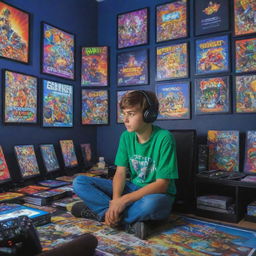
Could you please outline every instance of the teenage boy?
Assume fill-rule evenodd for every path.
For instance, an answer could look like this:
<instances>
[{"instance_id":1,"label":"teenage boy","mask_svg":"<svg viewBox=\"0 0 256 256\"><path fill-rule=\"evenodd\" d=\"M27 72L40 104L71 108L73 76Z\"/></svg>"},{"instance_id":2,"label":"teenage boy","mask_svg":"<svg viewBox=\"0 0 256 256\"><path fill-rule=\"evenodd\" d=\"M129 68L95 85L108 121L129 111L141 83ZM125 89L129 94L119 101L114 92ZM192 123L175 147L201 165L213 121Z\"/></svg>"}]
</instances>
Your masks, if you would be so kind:
<instances>
[{"instance_id":1,"label":"teenage boy","mask_svg":"<svg viewBox=\"0 0 256 256\"><path fill-rule=\"evenodd\" d=\"M121 136L115 162L117 168L114 176L113 181L104 179L84 176L78 176L74 181L74 190L86 205L77 202L72 209L72 213L76 216L81 216L95 219L102 221L111 226L117 226L121 224L125 224L139 237L143 239L147 236L147 223L151 220L160 220L167 219L170 213L175 197L176 190L174 179L178 179L175 140L170 132L152 124L157 119L159 104L156 96L153 92L147 91L131 91L122 98L120 103L120 107L124 117L124 123L127 131L123 132ZM126 176L128 169L130 172L130 181L127 181Z\"/></svg>"}]
</instances>

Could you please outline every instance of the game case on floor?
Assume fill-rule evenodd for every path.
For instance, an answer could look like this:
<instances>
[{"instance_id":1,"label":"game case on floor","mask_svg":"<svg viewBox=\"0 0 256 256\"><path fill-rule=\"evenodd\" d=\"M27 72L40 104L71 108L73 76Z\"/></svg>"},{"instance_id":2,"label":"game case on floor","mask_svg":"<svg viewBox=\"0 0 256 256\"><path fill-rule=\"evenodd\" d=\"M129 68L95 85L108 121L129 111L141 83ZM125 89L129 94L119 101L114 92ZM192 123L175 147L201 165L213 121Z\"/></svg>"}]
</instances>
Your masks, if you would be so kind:
<instances>
[{"instance_id":1,"label":"game case on floor","mask_svg":"<svg viewBox=\"0 0 256 256\"><path fill-rule=\"evenodd\" d=\"M24 215L28 216L33 222L35 226L43 225L49 223L50 221L50 214L47 212L37 209L21 205L14 205L13 207L9 206L8 207L10 208L7 208L3 205L1 205L0 208L0 221L10 218L13 218Z\"/></svg>"},{"instance_id":2,"label":"game case on floor","mask_svg":"<svg viewBox=\"0 0 256 256\"><path fill-rule=\"evenodd\" d=\"M60 199L53 202L52 205L52 206L62 210L67 210L66 206L71 203L78 202L76 201L81 201L81 199L79 197L75 196L73 197Z\"/></svg>"},{"instance_id":3,"label":"game case on floor","mask_svg":"<svg viewBox=\"0 0 256 256\"><path fill-rule=\"evenodd\" d=\"M57 180L43 180L45 181L41 181L37 183L40 184L42 186L48 187L51 188L55 188L63 186L68 185L71 183L69 182Z\"/></svg>"},{"instance_id":4,"label":"game case on floor","mask_svg":"<svg viewBox=\"0 0 256 256\"><path fill-rule=\"evenodd\" d=\"M72 196L74 193L73 185L66 185L68 186L58 187L58 190L61 190L66 192L67 193L66 196Z\"/></svg>"},{"instance_id":5,"label":"game case on floor","mask_svg":"<svg viewBox=\"0 0 256 256\"><path fill-rule=\"evenodd\" d=\"M17 190L17 192L27 194L32 194L43 191L48 190L49 188L41 186L31 185L24 187Z\"/></svg>"},{"instance_id":6,"label":"game case on floor","mask_svg":"<svg viewBox=\"0 0 256 256\"><path fill-rule=\"evenodd\" d=\"M23 198L24 194L12 192L3 192L5 193L0 193L0 203L11 202L16 203L14 202L18 202L18 203L22 201L22 196Z\"/></svg>"},{"instance_id":7,"label":"game case on floor","mask_svg":"<svg viewBox=\"0 0 256 256\"><path fill-rule=\"evenodd\" d=\"M202 205L214 207L224 209L228 209L228 208L233 201L233 200L231 197L219 195L203 195L205 196L201 196L197 197L197 205Z\"/></svg>"},{"instance_id":8,"label":"game case on floor","mask_svg":"<svg viewBox=\"0 0 256 256\"><path fill-rule=\"evenodd\" d=\"M210 211L222 213L233 214L235 213L234 209L234 205L231 205L227 208L229 209L224 209L210 206L199 204L197 204L197 209L200 209Z\"/></svg>"},{"instance_id":9,"label":"game case on floor","mask_svg":"<svg viewBox=\"0 0 256 256\"><path fill-rule=\"evenodd\" d=\"M57 177L56 180L64 181L68 182L72 182L74 180L75 176L59 176L61 177Z\"/></svg>"}]
</instances>

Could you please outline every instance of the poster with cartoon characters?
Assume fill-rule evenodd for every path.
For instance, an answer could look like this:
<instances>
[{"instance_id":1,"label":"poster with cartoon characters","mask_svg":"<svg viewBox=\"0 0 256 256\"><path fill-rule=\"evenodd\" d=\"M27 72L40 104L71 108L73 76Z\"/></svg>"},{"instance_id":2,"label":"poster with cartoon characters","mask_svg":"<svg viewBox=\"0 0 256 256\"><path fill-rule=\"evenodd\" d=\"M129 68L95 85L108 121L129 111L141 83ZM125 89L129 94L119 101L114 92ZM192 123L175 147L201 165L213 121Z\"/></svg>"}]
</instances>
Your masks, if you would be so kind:
<instances>
[{"instance_id":1,"label":"poster with cartoon characters","mask_svg":"<svg viewBox=\"0 0 256 256\"><path fill-rule=\"evenodd\" d=\"M0 1L0 57L8 58L12 60L27 63L29 62L29 38L30 14L20 9L13 6Z\"/></svg>"},{"instance_id":2,"label":"poster with cartoon characters","mask_svg":"<svg viewBox=\"0 0 256 256\"><path fill-rule=\"evenodd\" d=\"M246 140L245 157L244 172L246 173L250 173L255 174L256 172L256 131L247 131L246 136Z\"/></svg>"},{"instance_id":3,"label":"poster with cartoon characters","mask_svg":"<svg viewBox=\"0 0 256 256\"><path fill-rule=\"evenodd\" d=\"M60 168L55 151L54 146L55 145L49 144L43 144L45 145L40 145L40 148L42 156L46 171L49 172L54 171L60 169Z\"/></svg>"},{"instance_id":4,"label":"poster with cartoon characters","mask_svg":"<svg viewBox=\"0 0 256 256\"><path fill-rule=\"evenodd\" d=\"M37 104L38 106L37 97L37 87L38 82L36 77L16 72L5 70L4 73L4 123L17 123L21 124L28 123L37 123Z\"/></svg>"},{"instance_id":5,"label":"poster with cartoon characters","mask_svg":"<svg viewBox=\"0 0 256 256\"><path fill-rule=\"evenodd\" d=\"M124 90L120 91L117 91L117 123L123 123L123 118L124 118L121 110L119 105L123 96L127 93L133 91L131 90Z\"/></svg>"},{"instance_id":6,"label":"poster with cartoon characters","mask_svg":"<svg viewBox=\"0 0 256 256\"><path fill-rule=\"evenodd\" d=\"M223 36L221 36L204 39L202 39L196 40L196 74L205 74L221 72L225 72L229 71L229 40L227 35Z\"/></svg>"},{"instance_id":7,"label":"poster with cartoon characters","mask_svg":"<svg viewBox=\"0 0 256 256\"><path fill-rule=\"evenodd\" d=\"M9 171L5 158L2 148L1 144L0 146L0 183L5 182L11 179Z\"/></svg>"},{"instance_id":8,"label":"poster with cartoon characters","mask_svg":"<svg viewBox=\"0 0 256 256\"><path fill-rule=\"evenodd\" d=\"M43 80L43 127L73 127L73 87L70 85L52 81L47 80Z\"/></svg>"},{"instance_id":9,"label":"poster with cartoon characters","mask_svg":"<svg viewBox=\"0 0 256 256\"><path fill-rule=\"evenodd\" d=\"M42 57L42 73L53 75L68 79L75 80L75 65L74 60L75 56L74 52L75 46L75 37L74 35L63 30L53 26L46 23L42 23L42 41L43 45L42 52L43 50Z\"/></svg>"},{"instance_id":10,"label":"poster with cartoon characters","mask_svg":"<svg viewBox=\"0 0 256 256\"><path fill-rule=\"evenodd\" d=\"M78 163L75 151L74 144L72 140L60 140L60 142L61 150L64 162L65 167L74 167L78 165Z\"/></svg>"},{"instance_id":11,"label":"poster with cartoon characters","mask_svg":"<svg viewBox=\"0 0 256 256\"><path fill-rule=\"evenodd\" d=\"M87 90L83 89L82 92L82 124L85 125L101 125L108 124L109 119L108 100L108 91L106 90Z\"/></svg>"}]
</instances>

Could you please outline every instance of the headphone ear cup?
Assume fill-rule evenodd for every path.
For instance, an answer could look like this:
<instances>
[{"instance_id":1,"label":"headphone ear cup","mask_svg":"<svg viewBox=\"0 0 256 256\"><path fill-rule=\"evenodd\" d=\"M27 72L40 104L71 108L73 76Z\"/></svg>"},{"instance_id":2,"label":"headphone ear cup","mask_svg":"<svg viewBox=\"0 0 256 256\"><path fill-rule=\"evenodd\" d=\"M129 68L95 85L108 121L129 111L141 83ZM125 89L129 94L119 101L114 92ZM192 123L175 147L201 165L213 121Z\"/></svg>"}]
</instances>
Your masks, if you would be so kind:
<instances>
[{"instance_id":1,"label":"headphone ear cup","mask_svg":"<svg viewBox=\"0 0 256 256\"><path fill-rule=\"evenodd\" d=\"M153 109L149 109L151 108L147 109L144 112L143 116L144 122L149 123L153 123L157 118L158 112Z\"/></svg>"}]
</instances>

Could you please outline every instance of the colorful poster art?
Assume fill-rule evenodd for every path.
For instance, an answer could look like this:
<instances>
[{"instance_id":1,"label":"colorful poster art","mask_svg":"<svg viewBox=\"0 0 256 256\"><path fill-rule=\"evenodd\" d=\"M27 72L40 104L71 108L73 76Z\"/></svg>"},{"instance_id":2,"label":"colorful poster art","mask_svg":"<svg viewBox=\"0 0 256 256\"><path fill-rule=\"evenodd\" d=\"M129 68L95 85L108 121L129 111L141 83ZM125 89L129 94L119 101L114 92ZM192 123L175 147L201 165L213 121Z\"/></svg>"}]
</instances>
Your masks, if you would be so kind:
<instances>
[{"instance_id":1,"label":"colorful poster art","mask_svg":"<svg viewBox=\"0 0 256 256\"><path fill-rule=\"evenodd\" d=\"M246 173L250 173L255 174L256 172L256 131L247 131L246 138L245 158L244 172Z\"/></svg>"},{"instance_id":2,"label":"colorful poster art","mask_svg":"<svg viewBox=\"0 0 256 256\"><path fill-rule=\"evenodd\" d=\"M117 123L123 123L123 119L124 117L119 105L123 96L124 96L128 93L132 91L133 90L127 90L123 91L117 91Z\"/></svg>"},{"instance_id":3,"label":"colorful poster art","mask_svg":"<svg viewBox=\"0 0 256 256\"><path fill-rule=\"evenodd\" d=\"M25 63L29 63L29 25L30 17L29 13L0 1L0 57L8 58L17 61Z\"/></svg>"},{"instance_id":4,"label":"colorful poster art","mask_svg":"<svg viewBox=\"0 0 256 256\"><path fill-rule=\"evenodd\" d=\"M218 170L218 169L231 172L232 171L239 171L239 131L223 131L209 130L207 140L208 140L209 154L209 170Z\"/></svg>"},{"instance_id":5,"label":"colorful poster art","mask_svg":"<svg viewBox=\"0 0 256 256\"><path fill-rule=\"evenodd\" d=\"M92 155L91 144L87 143L83 144L80 144L81 149L83 158L83 160L85 167L90 167L92 164Z\"/></svg>"},{"instance_id":6,"label":"colorful poster art","mask_svg":"<svg viewBox=\"0 0 256 256\"><path fill-rule=\"evenodd\" d=\"M179 0L171 3L160 5L156 7L156 41L159 42L186 37L188 33L187 30L187 0Z\"/></svg>"},{"instance_id":7,"label":"colorful poster art","mask_svg":"<svg viewBox=\"0 0 256 256\"><path fill-rule=\"evenodd\" d=\"M33 145L19 145L21 146L16 146L14 147L18 162L22 178L28 178L33 176L37 176L40 174L38 165Z\"/></svg>"},{"instance_id":8,"label":"colorful poster art","mask_svg":"<svg viewBox=\"0 0 256 256\"><path fill-rule=\"evenodd\" d=\"M54 75L68 79L74 80L75 76L74 50L75 48L75 36L72 34L60 29L45 23L42 23L43 31L43 47L42 52L43 50L42 59L42 72L46 74Z\"/></svg>"},{"instance_id":9,"label":"colorful poster art","mask_svg":"<svg viewBox=\"0 0 256 256\"><path fill-rule=\"evenodd\" d=\"M256 4L255 0L234 0L234 20L235 36L248 34L256 32L255 20L256 12Z\"/></svg>"},{"instance_id":10,"label":"colorful poster art","mask_svg":"<svg viewBox=\"0 0 256 256\"><path fill-rule=\"evenodd\" d=\"M256 75L248 75L246 76L238 76L237 75L235 84L236 98L236 112L239 113L256 113Z\"/></svg>"},{"instance_id":11,"label":"colorful poster art","mask_svg":"<svg viewBox=\"0 0 256 256\"><path fill-rule=\"evenodd\" d=\"M82 54L81 75L81 86L107 86L108 84L108 47L104 46L105 47L82 47Z\"/></svg>"},{"instance_id":12,"label":"colorful poster art","mask_svg":"<svg viewBox=\"0 0 256 256\"><path fill-rule=\"evenodd\" d=\"M43 80L43 127L73 127L73 87L70 85L47 80Z\"/></svg>"},{"instance_id":13,"label":"colorful poster art","mask_svg":"<svg viewBox=\"0 0 256 256\"><path fill-rule=\"evenodd\" d=\"M256 71L256 38L252 38L250 39L237 40L235 43L236 55L236 71L237 73L246 72Z\"/></svg>"},{"instance_id":14,"label":"colorful poster art","mask_svg":"<svg viewBox=\"0 0 256 256\"><path fill-rule=\"evenodd\" d=\"M33 76L28 75L7 70L5 70L4 75L4 123L36 123L37 121L37 78Z\"/></svg>"},{"instance_id":15,"label":"colorful poster art","mask_svg":"<svg viewBox=\"0 0 256 256\"><path fill-rule=\"evenodd\" d=\"M228 36L220 36L216 37L204 39L201 39L196 41L196 74L204 74L220 72L224 72L229 70L229 43Z\"/></svg>"},{"instance_id":16,"label":"colorful poster art","mask_svg":"<svg viewBox=\"0 0 256 256\"><path fill-rule=\"evenodd\" d=\"M117 76L118 81L118 83L117 81L118 86L139 85L143 85L148 84L148 51L146 50L141 50L137 51L134 51L122 53L119 53L117 57L118 77Z\"/></svg>"},{"instance_id":17,"label":"colorful poster art","mask_svg":"<svg viewBox=\"0 0 256 256\"><path fill-rule=\"evenodd\" d=\"M228 30L229 28L229 2L225 0L196 0L195 3L195 34L198 35L218 32Z\"/></svg>"},{"instance_id":18,"label":"colorful poster art","mask_svg":"<svg viewBox=\"0 0 256 256\"><path fill-rule=\"evenodd\" d=\"M101 125L108 124L109 117L108 102L108 91L106 90L87 90L83 89L82 92L82 124L85 125Z\"/></svg>"},{"instance_id":19,"label":"colorful poster art","mask_svg":"<svg viewBox=\"0 0 256 256\"><path fill-rule=\"evenodd\" d=\"M230 94L229 77L215 77L211 78L207 78L195 79L195 114L209 114L222 113L226 113L230 112Z\"/></svg>"},{"instance_id":20,"label":"colorful poster art","mask_svg":"<svg viewBox=\"0 0 256 256\"><path fill-rule=\"evenodd\" d=\"M54 146L51 144L43 144L45 145L40 145L40 148L44 164L47 172L55 171L56 170L60 169L59 165L55 151Z\"/></svg>"},{"instance_id":21,"label":"colorful poster art","mask_svg":"<svg viewBox=\"0 0 256 256\"><path fill-rule=\"evenodd\" d=\"M66 167L74 167L78 165L78 163L75 151L74 144L72 140L60 140L60 142L61 150L65 166Z\"/></svg>"},{"instance_id":22,"label":"colorful poster art","mask_svg":"<svg viewBox=\"0 0 256 256\"><path fill-rule=\"evenodd\" d=\"M161 47L157 47L156 52L156 61L157 65L156 70L156 81L160 81L178 78L184 78L188 77L188 50L187 43L181 43L183 44L179 44Z\"/></svg>"},{"instance_id":23,"label":"colorful poster art","mask_svg":"<svg viewBox=\"0 0 256 256\"><path fill-rule=\"evenodd\" d=\"M2 146L0 146L0 183L8 181L11 178L10 175L9 171L5 158L2 148Z\"/></svg>"},{"instance_id":24,"label":"colorful poster art","mask_svg":"<svg viewBox=\"0 0 256 256\"><path fill-rule=\"evenodd\" d=\"M136 10L131 12L120 14L119 14L117 18L118 22L117 29L118 38L117 39L118 49L135 46L146 44L148 43L148 10L149 9L145 8L144 9Z\"/></svg>"},{"instance_id":25,"label":"colorful poster art","mask_svg":"<svg viewBox=\"0 0 256 256\"><path fill-rule=\"evenodd\" d=\"M178 83L164 84L160 84L156 86L156 94L159 101L159 109L158 120L177 119L190 119L190 87L189 82L176 82Z\"/></svg>"}]
</instances>

